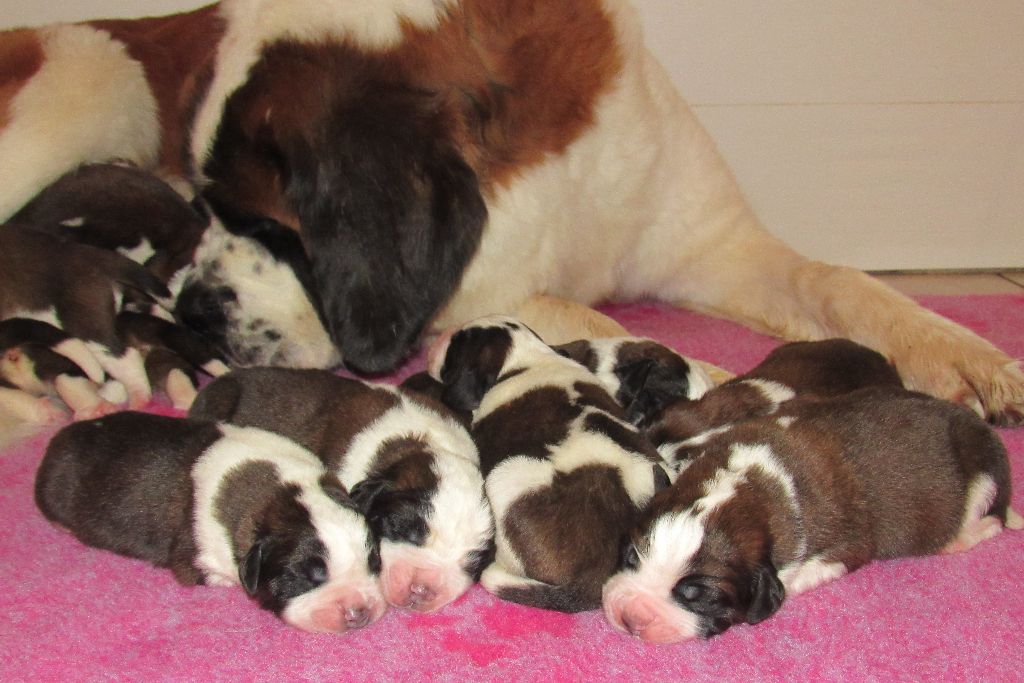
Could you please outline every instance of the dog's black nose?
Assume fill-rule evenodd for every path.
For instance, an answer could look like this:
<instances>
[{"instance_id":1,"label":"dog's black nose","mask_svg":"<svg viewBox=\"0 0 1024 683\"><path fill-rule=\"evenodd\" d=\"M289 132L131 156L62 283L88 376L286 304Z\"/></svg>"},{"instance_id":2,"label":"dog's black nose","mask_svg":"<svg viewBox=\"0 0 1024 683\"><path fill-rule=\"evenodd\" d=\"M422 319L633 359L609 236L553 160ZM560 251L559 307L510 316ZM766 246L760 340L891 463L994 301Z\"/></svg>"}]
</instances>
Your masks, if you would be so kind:
<instances>
[{"instance_id":1,"label":"dog's black nose","mask_svg":"<svg viewBox=\"0 0 1024 683\"><path fill-rule=\"evenodd\" d=\"M238 300L233 289L226 287L210 287L195 283L186 286L180 293L175 306L174 315L183 324L205 337L219 339L223 337L228 321L225 306Z\"/></svg>"}]
</instances>

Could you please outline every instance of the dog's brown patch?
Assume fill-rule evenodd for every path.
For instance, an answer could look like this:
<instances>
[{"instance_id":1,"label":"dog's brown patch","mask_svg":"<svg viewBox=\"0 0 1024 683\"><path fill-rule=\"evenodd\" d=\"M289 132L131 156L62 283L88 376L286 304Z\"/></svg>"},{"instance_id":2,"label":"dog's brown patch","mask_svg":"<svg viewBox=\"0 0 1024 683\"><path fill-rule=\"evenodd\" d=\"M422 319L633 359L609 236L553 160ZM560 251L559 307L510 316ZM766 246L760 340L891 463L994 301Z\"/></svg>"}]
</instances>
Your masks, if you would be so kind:
<instances>
[{"instance_id":1,"label":"dog's brown patch","mask_svg":"<svg viewBox=\"0 0 1024 683\"><path fill-rule=\"evenodd\" d=\"M0 128L6 127L10 123L11 115L10 109L12 102L26 82L41 68L45 57L42 44L36 31L29 29L19 29L0 33Z\"/></svg>"},{"instance_id":2,"label":"dog's brown patch","mask_svg":"<svg viewBox=\"0 0 1024 683\"><path fill-rule=\"evenodd\" d=\"M125 20L104 20L88 22L90 26L108 32L116 40L124 44L130 56L142 63L150 89L158 104L161 129L161 167L179 175L186 175L187 139L194 102L208 85L214 55L226 27L214 4L191 11L167 16Z\"/></svg>"},{"instance_id":3,"label":"dog's brown patch","mask_svg":"<svg viewBox=\"0 0 1024 683\"><path fill-rule=\"evenodd\" d=\"M415 101L423 117L421 134L448 141L476 173L484 195L511 182L521 171L563 151L594 122L596 100L610 86L621 65L612 23L595 0L566 0L550 3L473 0L455 9L433 30L405 26L405 40L393 49L368 54L340 40L306 45L284 40L269 45L251 70L248 81L229 97L223 117L232 123L232 132L222 125L217 137L234 135L248 142L241 158L234 144L229 159L215 159L207 171L210 178L231 177L231 204L243 213L270 217L297 230L300 222L284 193L295 151L333 143L330 127L344 125L338 114L398 93ZM411 120L381 121L380 126L409 126Z\"/></svg>"},{"instance_id":4,"label":"dog's brown patch","mask_svg":"<svg viewBox=\"0 0 1024 683\"><path fill-rule=\"evenodd\" d=\"M409 79L442 96L458 113L456 138L465 158L476 171L484 189L509 184L524 169L542 162L547 156L560 154L593 123L597 97L609 88L622 63L611 21L596 0L566 0L542 3L513 0L474 0L462 3L436 31L407 30L407 41L390 57L399 69L407 72Z\"/></svg>"}]
</instances>

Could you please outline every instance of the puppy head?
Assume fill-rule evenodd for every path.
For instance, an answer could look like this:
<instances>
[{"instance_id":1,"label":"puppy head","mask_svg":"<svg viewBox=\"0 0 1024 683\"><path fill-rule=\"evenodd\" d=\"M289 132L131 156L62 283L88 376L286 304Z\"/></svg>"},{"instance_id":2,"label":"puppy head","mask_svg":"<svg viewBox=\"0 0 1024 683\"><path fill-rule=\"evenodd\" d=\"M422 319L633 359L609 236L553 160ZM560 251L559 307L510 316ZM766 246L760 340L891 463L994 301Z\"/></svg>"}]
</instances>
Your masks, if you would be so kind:
<instances>
[{"instance_id":1,"label":"puppy head","mask_svg":"<svg viewBox=\"0 0 1024 683\"><path fill-rule=\"evenodd\" d=\"M483 493L483 479L476 464L455 453L437 451L429 455L431 480L413 488L402 488L402 477L369 479L353 487L352 495L366 516L370 527L380 544L382 590L389 604L425 612L433 611L455 600L477 581L492 552L493 526L491 512Z\"/></svg>"},{"instance_id":2,"label":"puppy head","mask_svg":"<svg viewBox=\"0 0 1024 683\"><path fill-rule=\"evenodd\" d=\"M175 310L176 319L203 337L235 366L269 365L284 367L329 368L340 363L340 355L322 324L315 299L303 283L308 281L309 266L295 232L270 220L250 224L245 234L233 234L214 220L196 251L194 264L183 276Z\"/></svg>"},{"instance_id":3,"label":"puppy head","mask_svg":"<svg viewBox=\"0 0 1024 683\"><path fill-rule=\"evenodd\" d=\"M431 376L443 383L442 400L456 411L472 411L478 406L485 393L498 382L503 374L518 367L526 367L531 357L556 353L526 326L513 318L505 316L490 316L474 320L456 331L444 333L428 352L428 369Z\"/></svg>"},{"instance_id":4,"label":"puppy head","mask_svg":"<svg viewBox=\"0 0 1024 683\"><path fill-rule=\"evenodd\" d=\"M577 341L554 347L559 353L584 365L599 378L606 389L626 411L627 419L634 424L645 425L655 418L665 406L679 399L696 400L714 386L708 374L698 365L665 346L649 339L634 337L619 337Z\"/></svg>"},{"instance_id":5,"label":"puppy head","mask_svg":"<svg viewBox=\"0 0 1024 683\"><path fill-rule=\"evenodd\" d=\"M649 642L665 644L698 637L707 638L721 633L736 623L756 624L770 616L781 607L785 591L767 555L767 550L756 532L745 538L733 537L727 530L731 523L714 522L717 513L704 514L688 509L650 515L624 543L620 572L604 585L602 603L606 617L615 628ZM656 497L651 509L657 508L670 489Z\"/></svg>"},{"instance_id":6,"label":"puppy head","mask_svg":"<svg viewBox=\"0 0 1024 683\"><path fill-rule=\"evenodd\" d=\"M226 224L233 215L272 217L294 226L308 255L314 287L320 300L327 330L352 369L369 373L389 370L406 356L427 323L453 293L479 243L487 213L476 175L459 152L456 108L441 95L398 83L392 67L342 45L307 45L282 41L269 46L250 72L248 81L230 96L203 172L210 181L204 194Z\"/></svg>"},{"instance_id":7,"label":"puppy head","mask_svg":"<svg viewBox=\"0 0 1024 683\"><path fill-rule=\"evenodd\" d=\"M355 508L342 486L333 475L323 475L320 487L284 486L265 509L257 526L255 540L239 564L239 579L245 590L265 608L275 612L286 622L303 630L338 633L366 626L375 621L385 612L386 604L379 590L376 573L379 569L379 557L365 521Z\"/></svg>"}]
</instances>

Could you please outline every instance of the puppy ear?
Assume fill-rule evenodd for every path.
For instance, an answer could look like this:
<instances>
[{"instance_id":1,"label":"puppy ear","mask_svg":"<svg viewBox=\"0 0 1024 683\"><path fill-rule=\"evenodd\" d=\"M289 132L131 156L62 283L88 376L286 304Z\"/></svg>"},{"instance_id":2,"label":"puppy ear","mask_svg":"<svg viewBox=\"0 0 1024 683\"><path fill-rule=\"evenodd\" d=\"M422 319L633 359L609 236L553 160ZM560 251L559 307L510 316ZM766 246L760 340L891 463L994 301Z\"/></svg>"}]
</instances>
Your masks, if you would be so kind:
<instances>
[{"instance_id":1,"label":"puppy ear","mask_svg":"<svg viewBox=\"0 0 1024 683\"><path fill-rule=\"evenodd\" d=\"M512 341L506 330L498 328L467 328L455 333L450 340L440 374L443 387L441 394L442 401L452 409L458 411L471 412L478 407L485 393L497 382L511 347Z\"/></svg>"},{"instance_id":2,"label":"puppy ear","mask_svg":"<svg viewBox=\"0 0 1024 683\"><path fill-rule=\"evenodd\" d=\"M758 565L752 573L750 588L750 602L746 616L746 623L751 624L756 624L766 619L779 609L785 597L785 589L778 577L776 570L770 563Z\"/></svg>"},{"instance_id":3,"label":"puppy ear","mask_svg":"<svg viewBox=\"0 0 1024 683\"><path fill-rule=\"evenodd\" d=\"M365 516L370 527L377 538L416 544L421 544L426 538L428 531L420 511L424 501L420 494L413 490L396 490L391 482L377 479L371 479L358 483L352 490L352 496Z\"/></svg>"},{"instance_id":4,"label":"puppy ear","mask_svg":"<svg viewBox=\"0 0 1024 683\"><path fill-rule=\"evenodd\" d=\"M476 175L448 139L445 118L432 97L419 93L378 89L343 108L324 124L323 140L315 149L307 144L289 151L291 173L287 192L299 215L303 241L310 258L328 329L348 365L357 371L371 373L389 370L406 356L425 326L455 291L482 235L487 213Z\"/></svg>"},{"instance_id":5,"label":"puppy ear","mask_svg":"<svg viewBox=\"0 0 1024 683\"><path fill-rule=\"evenodd\" d=\"M393 484L387 480L371 478L362 481L353 486L349 494L352 501L363 514L366 516L377 498L384 493L393 489Z\"/></svg>"},{"instance_id":6,"label":"puppy ear","mask_svg":"<svg viewBox=\"0 0 1024 683\"><path fill-rule=\"evenodd\" d=\"M250 597L254 596L258 588L260 575L265 554L265 550L264 546L268 542L266 538L259 538L253 545L246 554L239 566L239 576L240 582L246 592Z\"/></svg>"},{"instance_id":7,"label":"puppy ear","mask_svg":"<svg viewBox=\"0 0 1024 683\"><path fill-rule=\"evenodd\" d=\"M620 388L616 397L625 409L630 422L637 425L648 424L653 421L665 406L680 398L685 397L689 388L689 383L686 375L667 367L651 358L645 358L616 368L615 373L620 381Z\"/></svg>"}]
</instances>

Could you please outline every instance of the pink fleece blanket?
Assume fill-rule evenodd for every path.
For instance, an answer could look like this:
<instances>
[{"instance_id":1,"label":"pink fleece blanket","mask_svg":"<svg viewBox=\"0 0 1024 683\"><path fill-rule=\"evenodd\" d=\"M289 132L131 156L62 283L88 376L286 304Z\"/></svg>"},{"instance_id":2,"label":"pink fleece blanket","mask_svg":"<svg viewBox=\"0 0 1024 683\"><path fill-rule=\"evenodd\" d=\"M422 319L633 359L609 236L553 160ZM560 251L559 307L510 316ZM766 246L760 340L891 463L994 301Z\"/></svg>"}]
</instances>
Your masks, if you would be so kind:
<instances>
[{"instance_id":1,"label":"pink fleece blanket","mask_svg":"<svg viewBox=\"0 0 1024 683\"><path fill-rule=\"evenodd\" d=\"M86 547L44 521L32 502L33 476L51 431L0 455L0 502L4 529L0 537L0 681L153 680L237 681L368 680L535 681L619 680L856 681L1014 681L1024 679L1024 532L1007 532L965 554L876 563L835 582L787 601L777 615L757 626L740 626L715 639L654 647L614 632L599 612L565 615L502 603L478 587L438 613L423 616L394 609L369 629L343 636L313 635L294 630L255 606L240 589L179 587L168 571ZM681 351L742 373L778 343L731 324L653 304L612 305L604 309L634 333L660 339ZM1018 358L1024 355L1024 296L924 297L923 304L976 330ZM1000 431L1011 455L1017 510L1024 508L1024 433L1023 429ZM422 357L400 372L401 377L423 367ZM154 405L151 410L172 413L166 406Z\"/></svg>"}]
</instances>

